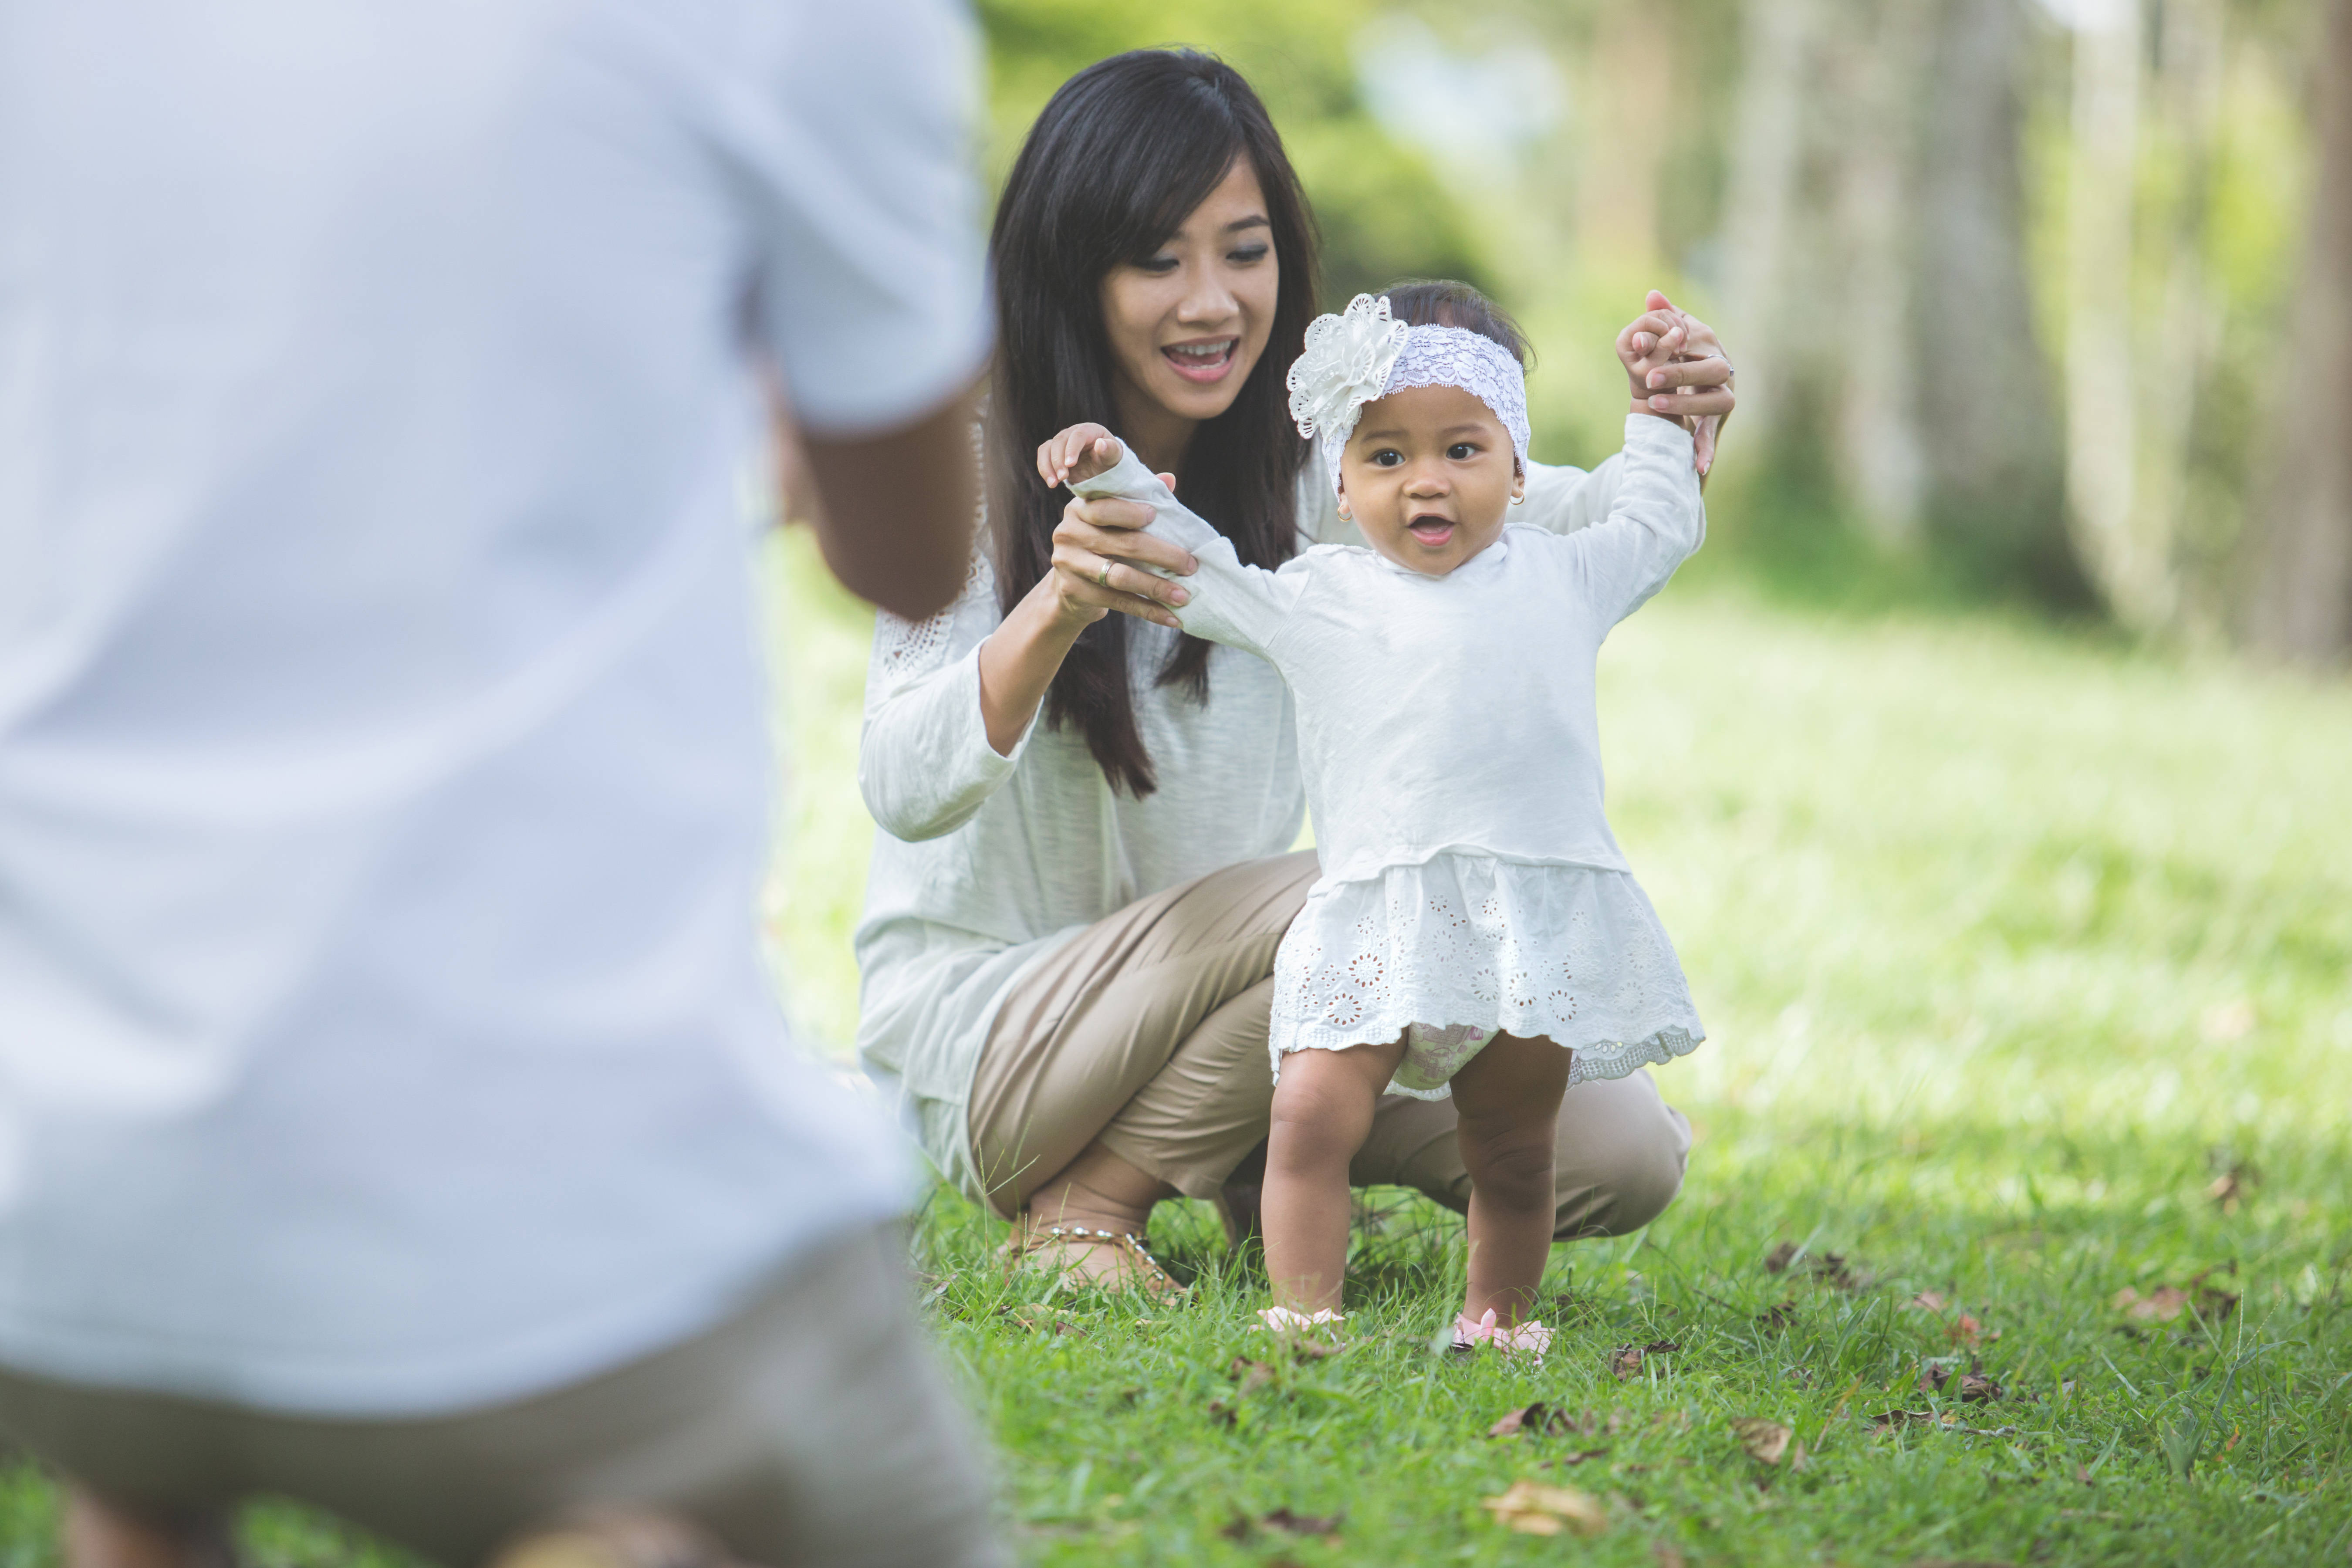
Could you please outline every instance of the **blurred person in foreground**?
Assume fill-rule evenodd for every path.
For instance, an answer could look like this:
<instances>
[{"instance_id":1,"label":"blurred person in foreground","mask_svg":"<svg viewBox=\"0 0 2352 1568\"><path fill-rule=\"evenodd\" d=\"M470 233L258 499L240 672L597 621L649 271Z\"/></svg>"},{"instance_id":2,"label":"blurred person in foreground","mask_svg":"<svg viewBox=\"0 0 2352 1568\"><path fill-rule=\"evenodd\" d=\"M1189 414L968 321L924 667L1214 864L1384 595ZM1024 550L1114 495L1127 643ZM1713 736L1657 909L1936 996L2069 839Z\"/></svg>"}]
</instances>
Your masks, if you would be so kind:
<instances>
[{"instance_id":1,"label":"blurred person in foreground","mask_svg":"<svg viewBox=\"0 0 2352 1568\"><path fill-rule=\"evenodd\" d=\"M0 0L0 1427L64 1472L73 1568L161 1568L226 1560L232 1505L258 1490L307 1500L440 1560L685 1563L961 1564L999 1562L971 1443L906 1307L891 1229L909 1190L887 1136L791 1049L754 942L771 778L738 479L772 415L757 388L772 376L797 410L829 559L848 584L902 616L929 614L961 585L973 513L967 398L988 338L966 136L973 60L968 19L935 0L649 5Z\"/></svg>"}]
</instances>

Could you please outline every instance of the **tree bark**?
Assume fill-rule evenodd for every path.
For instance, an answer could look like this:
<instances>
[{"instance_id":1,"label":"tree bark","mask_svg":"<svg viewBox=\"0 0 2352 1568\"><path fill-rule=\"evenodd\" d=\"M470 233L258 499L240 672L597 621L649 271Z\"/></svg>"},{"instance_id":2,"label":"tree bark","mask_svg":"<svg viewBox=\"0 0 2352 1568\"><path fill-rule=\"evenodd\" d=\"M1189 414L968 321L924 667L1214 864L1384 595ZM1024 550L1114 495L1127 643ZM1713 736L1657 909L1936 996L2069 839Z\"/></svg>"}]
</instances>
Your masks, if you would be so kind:
<instances>
[{"instance_id":1,"label":"tree bark","mask_svg":"<svg viewBox=\"0 0 2352 1568\"><path fill-rule=\"evenodd\" d=\"M2341 665L2352 657L2352 0L2329 0L2314 84L2317 120L2317 174L2312 197L2303 275L2282 362L2291 368L2280 384L2273 452L2260 528L2258 557L2243 628L2250 644L2286 658L2318 665Z\"/></svg>"},{"instance_id":2,"label":"tree bark","mask_svg":"<svg viewBox=\"0 0 2352 1568\"><path fill-rule=\"evenodd\" d=\"M2029 40L2021 0L1942 0L1935 8L1923 88L1926 115L1916 184L1916 321L1927 528L1940 545L1994 580L2022 581L2048 597L2072 601L2084 595L2081 580L2067 550L2063 500L2063 448L2053 412L2053 378L2035 335L2027 270L2019 83Z\"/></svg>"}]
</instances>

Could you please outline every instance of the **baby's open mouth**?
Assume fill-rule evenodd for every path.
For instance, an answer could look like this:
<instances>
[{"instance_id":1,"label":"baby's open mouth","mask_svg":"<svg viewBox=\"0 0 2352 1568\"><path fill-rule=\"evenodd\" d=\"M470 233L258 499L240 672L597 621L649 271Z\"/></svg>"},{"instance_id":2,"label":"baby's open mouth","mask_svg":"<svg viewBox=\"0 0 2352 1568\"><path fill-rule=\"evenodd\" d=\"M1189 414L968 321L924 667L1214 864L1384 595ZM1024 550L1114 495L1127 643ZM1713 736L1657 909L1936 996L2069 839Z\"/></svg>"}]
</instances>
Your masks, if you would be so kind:
<instances>
[{"instance_id":1,"label":"baby's open mouth","mask_svg":"<svg viewBox=\"0 0 2352 1568\"><path fill-rule=\"evenodd\" d=\"M1203 342L1166 345L1160 351L1180 375L1197 382L1213 382L1221 378L1231 367L1239 340L1230 337Z\"/></svg>"},{"instance_id":2,"label":"baby's open mouth","mask_svg":"<svg viewBox=\"0 0 2352 1568\"><path fill-rule=\"evenodd\" d=\"M1408 524L1408 530L1417 541L1428 547L1440 547L1450 542L1455 527L1454 521L1432 515L1423 515L1413 518Z\"/></svg>"}]
</instances>

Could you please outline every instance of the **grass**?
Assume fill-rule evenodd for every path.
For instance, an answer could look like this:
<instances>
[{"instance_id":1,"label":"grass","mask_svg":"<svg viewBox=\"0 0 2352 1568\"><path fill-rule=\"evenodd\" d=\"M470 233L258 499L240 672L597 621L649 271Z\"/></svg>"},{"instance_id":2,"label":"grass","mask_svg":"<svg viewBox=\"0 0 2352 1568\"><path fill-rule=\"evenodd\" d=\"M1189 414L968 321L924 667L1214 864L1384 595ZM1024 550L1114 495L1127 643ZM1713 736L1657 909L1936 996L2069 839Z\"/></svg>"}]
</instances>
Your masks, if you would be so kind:
<instances>
[{"instance_id":1,"label":"grass","mask_svg":"<svg viewBox=\"0 0 2352 1568\"><path fill-rule=\"evenodd\" d=\"M1152 1243L1195 1288L1181 1309L1072 1292L997 1268L995 1226L941 1193L917 1223L917 1261L944 1352L998 1445L1008 1528L1033 1563L2307 1563L2352 1562L2352 689L1949 610L1805 615L1718 574L1672 589L1612 639L1601 678L1614 823L1682 952L1713 1039L1659 1079L1700 1133L1682 1199L1643 1236L1557 1248L1548 1286L1560 1335L1542 1368L1431 1350L1461 1290L1459 1221L1400 1192L1370 1194L1351 1266L1349 1348L1331 1357L1288 1356L1249 1326L1265 1286L1255 1251L1231 1257L1204 1209L1163 1205ZM856 1022L846 945L870 837L852 783L864 625L792 538L770 560L793 657L796 857L767 913L808 1032L837 1044ZM1517 1534L1480 1505L1523 1478L1585 1493L1600 1533ZM252 1526L265 1561L321 1565L373 1551L292 1510L263 1508ZM21 1468L0 1486L0 1551L28 1564L47 1560L50 1492ZM1753 1417L1791 1429L1780 1464L1752 1458L1731 1424ZM1496 1419L1540 1400L1559 1430L1491 1438ZM1971 1370L2000 1385L1998 1400L1956 1397Z\"/></svg>"}]
</instances>

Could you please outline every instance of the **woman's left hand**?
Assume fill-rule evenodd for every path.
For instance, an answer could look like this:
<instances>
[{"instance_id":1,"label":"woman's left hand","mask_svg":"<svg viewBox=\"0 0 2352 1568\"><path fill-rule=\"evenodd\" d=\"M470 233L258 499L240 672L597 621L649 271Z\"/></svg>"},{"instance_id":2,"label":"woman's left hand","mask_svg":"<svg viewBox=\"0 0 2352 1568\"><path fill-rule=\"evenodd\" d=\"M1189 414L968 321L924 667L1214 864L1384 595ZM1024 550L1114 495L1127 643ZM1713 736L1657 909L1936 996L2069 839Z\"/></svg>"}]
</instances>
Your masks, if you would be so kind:
<instances>
[{"instance_id":1,"label":"woman's left hand","mask_svg":"<svg viewBox=\"0 0 2352 1568\"><path fill-rule=\"evenodd\" d=\"M1650 312L1671 314L1684 329L1674 361L1649 372L1646 410L1679 418L1694 437L1696 471L1706 477L1715 458L1720 428L1736 406L1735 372L1712 328L1673 305L1662 291L1651 290L1644 309ZM1647 333L1637 333L1633 342L1637 353L1645 355L1656 343Z\"/></svg>"}]
</instances>

